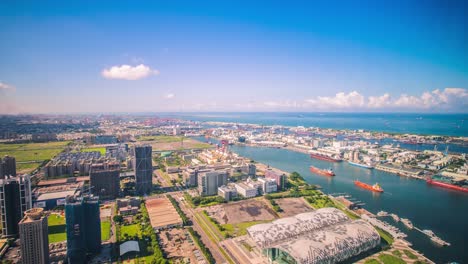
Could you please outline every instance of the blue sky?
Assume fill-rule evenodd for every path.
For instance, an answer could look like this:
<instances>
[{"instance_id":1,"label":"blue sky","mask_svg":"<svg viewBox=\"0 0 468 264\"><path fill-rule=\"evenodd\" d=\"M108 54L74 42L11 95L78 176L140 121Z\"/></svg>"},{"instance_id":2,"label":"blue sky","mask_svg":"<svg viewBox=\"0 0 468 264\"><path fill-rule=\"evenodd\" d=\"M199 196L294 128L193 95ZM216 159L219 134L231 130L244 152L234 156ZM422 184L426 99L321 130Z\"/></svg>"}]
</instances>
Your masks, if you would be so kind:
<instances>
[{"instance_id":1,"label":"blue sky","mask_svg":"<svg viewBox=\"0 0 468 264\"><path fill-rule=\"evenodd\" d=\"M462 1L420 1L263 1L150 1L146 2L126 1L0 1L0 113L99 112L181 111L329 111L350 112L354 111L451 112L468 112L468 20L468 5Z\"/></svg>"}]
</instances>

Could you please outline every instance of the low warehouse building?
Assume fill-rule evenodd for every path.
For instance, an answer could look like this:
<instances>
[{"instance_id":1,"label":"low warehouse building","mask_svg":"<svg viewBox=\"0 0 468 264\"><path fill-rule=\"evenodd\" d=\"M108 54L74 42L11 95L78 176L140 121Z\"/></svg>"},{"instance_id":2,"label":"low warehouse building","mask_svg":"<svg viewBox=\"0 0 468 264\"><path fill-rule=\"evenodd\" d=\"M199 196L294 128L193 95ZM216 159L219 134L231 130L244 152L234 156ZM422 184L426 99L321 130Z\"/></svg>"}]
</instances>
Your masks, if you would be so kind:
<instances>
[{"instance_id":1,"label":"low warehouse building","mask_svg":"<svg viewBox=\"0 0 468 264\"><path fill-rule=\"evenodd\" d=\"M158 230L181 226L183 225L183 222L176 210L173 206L171 202L165 197L163 198L159 198L149 199L145 201L145 204L147 209L151 224L154 230Z\"/></svg>"}]
</instances>

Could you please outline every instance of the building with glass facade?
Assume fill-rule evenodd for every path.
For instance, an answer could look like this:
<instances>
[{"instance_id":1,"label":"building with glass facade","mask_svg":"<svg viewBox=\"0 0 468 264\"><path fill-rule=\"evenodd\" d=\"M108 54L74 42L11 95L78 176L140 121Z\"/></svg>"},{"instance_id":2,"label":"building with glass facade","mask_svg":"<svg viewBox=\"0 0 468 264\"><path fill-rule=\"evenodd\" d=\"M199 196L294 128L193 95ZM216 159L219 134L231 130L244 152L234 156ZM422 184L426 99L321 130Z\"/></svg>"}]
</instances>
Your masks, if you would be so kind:
<instances>
[{"instance_id":1,"label":"building with glass facade","mask_svg":"<svg viewBox=\"0 0 468 264\"><path fill-rule=\"evenodd\" d=\"M67 259L69 264L81 263L85 263L87 254L99 253L101 246L101 231L100 218L99 199L95 196L88 195L81 197L68 197L65 206L67 242Z\"/></svg>"}]
</instances>

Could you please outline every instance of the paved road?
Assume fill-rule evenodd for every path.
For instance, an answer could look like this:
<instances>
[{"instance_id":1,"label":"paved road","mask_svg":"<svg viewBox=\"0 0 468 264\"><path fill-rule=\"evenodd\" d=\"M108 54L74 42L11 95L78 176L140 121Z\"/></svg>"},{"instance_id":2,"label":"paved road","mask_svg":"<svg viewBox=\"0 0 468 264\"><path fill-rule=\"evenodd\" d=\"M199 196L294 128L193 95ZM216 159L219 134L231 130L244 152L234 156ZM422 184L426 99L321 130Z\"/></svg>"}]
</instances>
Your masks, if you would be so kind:
<instances>
[{"instance_id":1,"label":"paved road","mask_svg":"<svg viewBox=\"0 0 468 264\"><path fill-rule=\"evenodd\" d=\"M192 221L194 230L198 232L200 234L202 242L210 249L210 251L215 259L217 264L218 263L228 263L225 258L221 252L218 244L211 241L208 236L207 236L194 216L195 215L195 211L187 204L185 200L181 201L181 199L183 196L182 192L178 192L176 193L171 193L179 202L181 208L190 220Z\"/></svg>"}]
</instances>

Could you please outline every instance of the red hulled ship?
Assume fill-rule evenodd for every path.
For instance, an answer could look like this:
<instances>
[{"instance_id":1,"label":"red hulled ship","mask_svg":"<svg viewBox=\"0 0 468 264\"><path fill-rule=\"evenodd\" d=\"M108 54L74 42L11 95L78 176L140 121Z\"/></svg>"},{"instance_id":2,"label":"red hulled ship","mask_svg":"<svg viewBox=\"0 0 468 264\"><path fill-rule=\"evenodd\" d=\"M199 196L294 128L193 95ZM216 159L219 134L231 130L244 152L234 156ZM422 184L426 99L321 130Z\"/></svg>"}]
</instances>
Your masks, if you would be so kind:
<instances>
[{"instance_id":1,"label":"red hulled ship","mask_svg":"<svg viewBox=\"0 0 468 264\"><path fill-rule=\"evenodd\" d=\"M343 160L337 155L331 155L323 153L315 152L311 153L310 152L310 157L315 159L327 161L332 162L340 162Z\"/></svg>"},{"instance_id":2,"label":"red hulled ship","mask_svg":"<svg viewBox=\"0 0 468 264\"><path fill-rule=\"evenodd\" d=\"M464 192L468 192L468 188L467 188L460 186L444 182L438 181L435 180L430 177L428 177L426 181L429 184L445 188L455 190Z\"/></svg>"},{"instance_id":3,"label":"red hulled ship","mask_svg":"<svg viewBox=\"0 0 468 264\"><path fill-rule=\"evenodd\" d=\"M364 189L365 189L376 192L382 192L384 191L380 186L378 183L371 185L361 182L357 180L355 180L354 183L355 185Z\"/></svg>"},{"instance_id":4,"label":"red hulled ship","mask_svg":"<svg viewBox=\"0 0 468 264\"><path fill-rule=\"evenodd\" d=\"M327 176L335 176L335 174L331 168L327 169L322 169L312 166L310 166L310 170L313 174L314 173Z\"/></svg>"}]
</instances>

